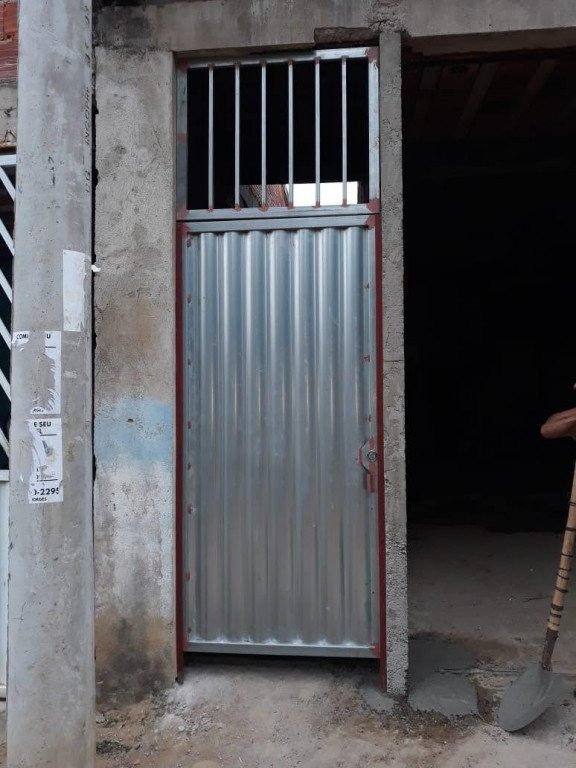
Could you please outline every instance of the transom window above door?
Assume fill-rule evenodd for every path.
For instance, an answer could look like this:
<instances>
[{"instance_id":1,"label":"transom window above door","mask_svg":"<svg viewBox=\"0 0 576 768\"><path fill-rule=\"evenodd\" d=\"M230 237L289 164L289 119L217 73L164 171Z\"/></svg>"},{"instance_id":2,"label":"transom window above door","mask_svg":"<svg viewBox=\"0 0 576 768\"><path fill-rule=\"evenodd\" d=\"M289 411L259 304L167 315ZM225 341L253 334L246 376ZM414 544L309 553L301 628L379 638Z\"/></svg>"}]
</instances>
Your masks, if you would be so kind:
<instances>
[{"instance_id":1,"label":"transom window above door","mask_svg":"<svg viewBox=\"0 0 576 768\"><path fill-rule=\"evenodd\" d=\"M257 217L261 215L301 215L308 212L332 214L378 211L378 125L377 48L351 48L207 62L184 62L179 70L178 119L178 219Z\"/></svg>"}]
</instances>

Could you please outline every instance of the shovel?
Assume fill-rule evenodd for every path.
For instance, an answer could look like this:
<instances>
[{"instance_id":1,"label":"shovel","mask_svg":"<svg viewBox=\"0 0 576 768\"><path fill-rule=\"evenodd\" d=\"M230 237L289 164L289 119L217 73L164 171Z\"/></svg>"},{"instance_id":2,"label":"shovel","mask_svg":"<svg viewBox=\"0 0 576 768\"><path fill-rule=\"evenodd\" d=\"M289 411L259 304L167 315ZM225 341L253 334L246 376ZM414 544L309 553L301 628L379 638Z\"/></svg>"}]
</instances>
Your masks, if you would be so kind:
<instances>
[{"instance_id":1,"label":"shovel","mask_svg":"<svg viewBox=\"0 0 576 768\"><path fill-rule=\"evenodd\" d=\"M509 688L502 700L499 712L499 725L508 732L520 730L532 722L559 699L564 687L562 681L552 673L552 657L555 644L558 637L563 608L573 559L576 547L576 467L575 467L567 522L565 530L560 560L541 660L528 668ZM542 436L549 439L564 437L576 438L576 408L551 416L541 429Z\"/></svg>"}]
</instances>

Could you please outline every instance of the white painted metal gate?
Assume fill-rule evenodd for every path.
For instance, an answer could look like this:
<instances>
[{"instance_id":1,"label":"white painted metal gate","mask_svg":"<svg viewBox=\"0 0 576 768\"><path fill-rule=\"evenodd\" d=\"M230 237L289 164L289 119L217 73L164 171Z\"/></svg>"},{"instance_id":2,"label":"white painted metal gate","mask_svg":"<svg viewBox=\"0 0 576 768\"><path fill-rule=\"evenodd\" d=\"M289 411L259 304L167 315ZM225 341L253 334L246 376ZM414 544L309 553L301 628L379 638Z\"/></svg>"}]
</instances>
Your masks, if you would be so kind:
<instances>
[{"instance_id":1,"label":"white painted metal gate","mask_svg":"<svg viewBox=\"0 0 576 768\"><path fill-rule=\"evenodd\" d=\"M346 61L350 56L366 60L369 126L369 200L348 206L345 177L340 206L298 209L293 206L292 60L277 59L287 67L290 162L286 206L268 207L274 189L266 180L266 147L262 156L261 206L239 207L241 189L239 112L236 108L235 210L214 207L214 66L206 63L209 94L207 210L189 209L185 189L189 182L180 180L180 216L182 431L180 463L183 519L183 614L185 650L202 651L350 656L372 656L379 643L377 446L376 283L377 161L377 72L372 49L321 53L342 68L342 168L347 168ZM301 58L312 63L315 72L316 116L316 159L320 156L319 112L320 53ZM262 72L262 136L266 136L266 69L272 67L270 60L257 62ZM316 199L320 201L322 181L319 158L316 163ZM228 62L235 72L236 104L239 100L240 64ZM186 83L180 75L180 103L187 105ZM180 113L179 135L187 138L186 122Z\"/></svg>"},{"instance_id":2,"label":"white painted metal gate","mask_svg":"<svg viewBox=\"0 0 576 768\"><path fill-rule=\"evenodd\" d=\"M11 396L9 380L10 375L12 287L12 263L14 252L13 240L16 154L0 154L0 344L0 699L6 695L7 639L8 611L9 491L9 444L8 440Z\"/></svg>"}]
</instances>

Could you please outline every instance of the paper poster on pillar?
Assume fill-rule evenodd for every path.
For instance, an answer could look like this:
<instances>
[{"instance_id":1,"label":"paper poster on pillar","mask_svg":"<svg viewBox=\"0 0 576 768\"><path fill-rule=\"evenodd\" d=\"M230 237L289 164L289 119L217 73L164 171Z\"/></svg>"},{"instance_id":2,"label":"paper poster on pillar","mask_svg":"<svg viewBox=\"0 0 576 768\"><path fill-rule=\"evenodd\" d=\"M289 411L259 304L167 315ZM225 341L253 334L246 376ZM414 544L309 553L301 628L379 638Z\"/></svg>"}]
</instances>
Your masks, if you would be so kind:
<instances>
[{"instance_id":1,"label":"paper poster on pillar","mask_svg":"<svg viewBox=\"0 0 576 768\"><path fill-rule=\"evenodd\" d=\"M32 440L32 463L28 489L28 502L33 503L48 503L63 502L62 422L60 418L52 418L50 419L31 419L27 421Z\"/></svg>"},{"instance_id":2,"label":"paper poster on pillar","mask_svg":"<svg viewBox=\"0 0 576 768\"><path fill-rule=\"evenodd\" d=\"M38 393L31 411L31 415L59 415L61 411L61 331L45 331L44 336L44 357L38 365L46 367L44 371L39 370L37 380L41 382L49 381L51 383L44 392Z\"/></svg>"},{"instance_id":3,"label":"paper poster on pillar","mask_svg":"<svg viewBox=\"0 0 576 768\"><path fill-rule=\"evenodd\" d=\"M12 346L14 349L18 349L22 348L25 344L27 344L30 338L30 331L21 331L19 332L14 332L12 339Z\"/></svg>"},{"instance_id":4,"label":"paper poster on pillar","mask_svg":"<svg viewBox=\"0 0 576 768\"><path fill-rule=\"evenodd\" d=\"M88 256L84 253L71 250L63 250L63 331L79 332L83 330L85 319L84 313L85 309L85 286L86 268L89 263Z\"/></svg>"}]
</instances>

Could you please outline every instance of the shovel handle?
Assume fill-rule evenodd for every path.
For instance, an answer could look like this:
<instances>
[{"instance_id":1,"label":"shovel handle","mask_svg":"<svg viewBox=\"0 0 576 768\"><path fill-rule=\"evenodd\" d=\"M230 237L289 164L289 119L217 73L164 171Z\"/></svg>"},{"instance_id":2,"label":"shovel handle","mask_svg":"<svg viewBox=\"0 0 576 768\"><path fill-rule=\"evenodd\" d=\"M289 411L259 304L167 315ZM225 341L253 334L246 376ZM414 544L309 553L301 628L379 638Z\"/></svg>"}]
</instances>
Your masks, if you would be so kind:
<instances>
[{"instance_id":1,"label":"shovel handle","mask_svg":"<svg viewBox=\"0 0 576 768\"><path fill-rule=\"evenodd\" d=\"M551 661L554 648L558 636L562 614L576 547L576 468L575 466L568 516L563 541L562 549L555 587L551 603L546 636L541 662L543 669L551 670Z\"/></svg>"}]
</instances>

